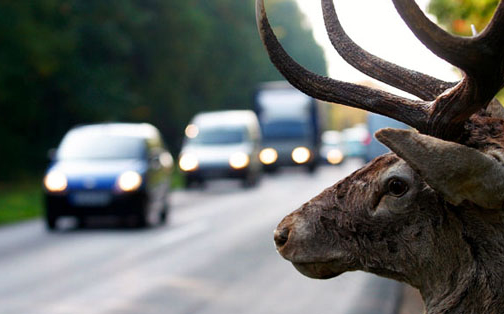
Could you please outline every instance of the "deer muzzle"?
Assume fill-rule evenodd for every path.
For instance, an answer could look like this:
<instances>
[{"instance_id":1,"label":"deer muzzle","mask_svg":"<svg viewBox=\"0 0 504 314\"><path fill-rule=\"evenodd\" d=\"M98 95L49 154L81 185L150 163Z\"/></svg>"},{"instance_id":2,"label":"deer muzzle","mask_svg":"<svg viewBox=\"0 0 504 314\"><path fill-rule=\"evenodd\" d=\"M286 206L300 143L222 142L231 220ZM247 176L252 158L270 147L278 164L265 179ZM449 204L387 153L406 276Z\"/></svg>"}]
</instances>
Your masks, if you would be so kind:
<instances>
[{"instance_id":1,"label":"deer muzzle","mask_svg":"<svg viewBox=\"0 0 504 314\"><path fill-rule=\"evenodd\" d=\"M285 217L279 224L274 232L274 241L279 254L286 259L294 263L310 263L314 262L327 261L325 251L320 245L319 237L323 231L318 229L313 222L313 217L306 214L313 214L313 208L307 208L303 207Z\"/></svg>"},{"instance_id":2,"label":"deer muzzle","mask_svg":"<svg viewBox=\"0 0 504 314\"><path fill-rule=\"evenodd\" d=\"M277 250L280 255L292 263L295 268L302 274L311 278L322 279L328 279L339 275L347 270L346 265L342 265L339 261L338 255L324 254L324 250L320 250L317 244L316 238L313 237L313 231L308 227L312 224L306 222L306 221L299 212L294 212L283 219L274 232L274 239Z\"/></svg>"},{"instance_id":3,"label":"deer muzzle","mask_svg":"<svg viewBox=\"0 0 504 314\"><path fill-rule=\"evenodd\" d=\"M294 215L296 213L292 213L287 216L281 221L277 227L274 232L274 240L278 253L283 257L288 260L292 261L293 256L292 251L293 242L296 242L291 238L293 238L293 234L292 230L295 228L296 218Z\"/></svg>"},{"instance_id":4,"label":"deer muzzle","mask_svg":"<svg viewBox=\"0 0 504 314\"><path fill-rule=\"evenodd\" d=\"M274 241L278 251L280 249L287 243L290 231L290 229L286 227L278 227L282 229L275 229L274 234Z\"/></svg>"}]
</instances>

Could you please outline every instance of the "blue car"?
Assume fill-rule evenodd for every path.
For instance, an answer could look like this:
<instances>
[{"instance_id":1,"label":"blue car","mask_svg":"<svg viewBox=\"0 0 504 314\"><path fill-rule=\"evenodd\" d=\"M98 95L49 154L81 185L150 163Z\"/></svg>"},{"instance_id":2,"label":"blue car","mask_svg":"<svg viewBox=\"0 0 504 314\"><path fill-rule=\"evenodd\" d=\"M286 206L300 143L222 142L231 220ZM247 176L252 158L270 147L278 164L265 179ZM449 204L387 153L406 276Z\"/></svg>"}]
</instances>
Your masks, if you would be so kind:
<instances>
[{"instance_id":1,"label":"blue car","mask_svg":"<svg viewBox=\"0 0 504 314\"><path fill-rule=\"evenodd\" d=\"M169 192L170 178L173 161L171 154L165 149L159 131L151 125L146 124L107 123L75 127L66 134L56 151L44 178L45 210L45 220L48 230L56 229L58 217L72 216L77 218L78 222L83 223L88 216L134 216L138 226L147 226L156 221L161 222L165 221L168 213L167 197Z\"/></svg>"}]
</instances>

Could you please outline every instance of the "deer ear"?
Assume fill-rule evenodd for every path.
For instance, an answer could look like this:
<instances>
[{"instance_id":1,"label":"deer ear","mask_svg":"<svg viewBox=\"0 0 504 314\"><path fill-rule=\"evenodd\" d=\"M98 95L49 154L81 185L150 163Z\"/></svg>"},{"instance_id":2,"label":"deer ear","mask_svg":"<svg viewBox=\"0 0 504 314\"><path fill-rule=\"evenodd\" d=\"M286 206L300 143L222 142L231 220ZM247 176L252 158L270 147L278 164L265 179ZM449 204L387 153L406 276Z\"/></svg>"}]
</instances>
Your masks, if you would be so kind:
<instances>
[{"instance_id":1,"label":"deer ear","mask_svg":"<svg viewBox=\"0 0 504 314\"><path fill-rule=\"evenodd\" d=\"M442 193L450 203L457 205L466 200L470 201L484 208L502 209L504 201L504 166L494 158L475 149L459 144L420 134L414 130L382 129L375 133L376 138L409 164L432 188Z\"/></svg>"}]
</instances>

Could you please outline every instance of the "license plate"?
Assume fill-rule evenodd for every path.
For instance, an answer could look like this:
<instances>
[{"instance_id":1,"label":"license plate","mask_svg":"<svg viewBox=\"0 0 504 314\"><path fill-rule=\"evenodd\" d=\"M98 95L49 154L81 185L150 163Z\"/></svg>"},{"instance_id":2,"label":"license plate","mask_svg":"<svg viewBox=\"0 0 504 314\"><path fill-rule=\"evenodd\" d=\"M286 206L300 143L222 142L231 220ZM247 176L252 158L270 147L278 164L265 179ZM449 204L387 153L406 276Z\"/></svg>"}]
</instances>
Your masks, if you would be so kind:
<instances>
[{"instance_id":1,"label":"license plate","mask_svg":"<svg viewBox=\"0 0 504 314\"><path fill-rule=\"evenodd\" d=\"M74 193L72 197L73 204L79 206L103 206L107 205L110 201L111 197L109 193L105 192L98 192L92 191L94 192L82 192Z\"/></svg>"}]
</instances>

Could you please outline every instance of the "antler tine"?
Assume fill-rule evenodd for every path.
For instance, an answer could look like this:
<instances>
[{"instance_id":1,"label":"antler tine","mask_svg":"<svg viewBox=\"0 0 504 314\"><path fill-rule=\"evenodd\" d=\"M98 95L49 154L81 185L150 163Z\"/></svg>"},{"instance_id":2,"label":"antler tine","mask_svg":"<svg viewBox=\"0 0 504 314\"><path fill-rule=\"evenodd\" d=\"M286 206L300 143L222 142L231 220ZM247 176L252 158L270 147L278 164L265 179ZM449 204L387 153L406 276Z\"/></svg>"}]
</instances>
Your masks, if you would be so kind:
<instances>
[{"instance_id":1,"label":"antler tine","mask_svg":"<svg viewBox=\"0 0 504 314\"><path fill-rule=\"evenodd\" d=\"M315 98L326 101L333 102L381 114L396 119L420 130L426 130L428 104L423 101L417 101L404 98L382 91L358 85L335 80L315 74L307 70L293 60L285 51L278 41L269 23L264 6L264 0L256 0L256 15L257 23L260 35L272 62L288 81L294 86L303 92Z\"/></svg>"},{"instance_id":2,"label":"antler tine","mask_svg":"<svg viewBox=\"0 0 504 314\"><path fill-rule=\"evenodd\" d=\"M494 49L498 49L502 51L504 47L504 39L502 35L502 30L504 27L504 1L500 1L499 5L497 6L496 10L492 19L485 29L482 31L478 37L484 38L488 38L488 45L492 46Z\"/></svg>"},{"instance_id":3,"label":"antler tine","mask_svg":"<svg viewBox=\"0 0 504 314\"><path fill-rule=\"evenodd\" d=\"M430 50L453 65L464 71L467 75L475 77L487 75L487 71L495 72L495 54L501 54L504 49L504 40L501 32L504 25L504 7L502 0L491 22L484 32L474 37L465 37L455 36L446 32L429 20L413 0L392 0L398 12L407 25L420 41L426 45Z\"/></svg>"},{"instance_id":4,"label":"antler tine","mask_svg":"<svg viewBox=\"0 0 504 314\"><path fill-rule=\"evenodd\" d=\"M439 96L432 104L428 123L427 134L433 135L439 138L450 140L457 140L462 132L464 123L471 115L488 106L496 94L504 85L504 40L501 35L504 27L504 7L502 0L491 22L482 33L474 37L461 37L452 35L443 30L428 19L413 0L392 0L398 12L411 30L430 50L440 57L463 70L465 76L455 87Z\"/></svg>"},{"instance_id":5,"label":"antler tine","mask_svg":"<svg viewBox=\"0 0 504 314\"><path fill-rule=\"evenodd\" d=\"M487 26L475 39L476 44L480 47L483 55L480 60L485 63L485 67L481 69L482 75L496 75L490 79L503 84L504 78L504 37L501 32L504 28L504 1L501 0L491 20ZM501 84L499 89L503 87ZM500 69L497 65L500 65ZM495 69L499 69L496 72Z\"/></svg>"},{"instance_id":6,"label":"antler tine","mask_svg":"<svg viewBox=\"0 0 504 314\"><path fill-rule=\"evenodd\" d=\"M407 69L382 59L368 52L356 44L346 33L340 23L334 5L333 0L321 0L325 24L331 43L341 56L352 66L367 75L395 87L414 95L424 100L433 100L447 89L453 87L456 83L449 83L432 77L419 72Z\"/></svg>"},{"instance_id":7,"label":"antler tine","mask_svg":"<svg viewBox=\"0 0 504 314\"><path fill-rule=\"evenodd\" d=\"M476 66L474 65L473 60L477 60L480 53L473 43L475 38L465 38L452 35L443 30L427 18L415 2L411 0L392 0L399 14L417 38L435 54L453 65L469 73L474 71Z\"/></svg>"}]
</instances>

